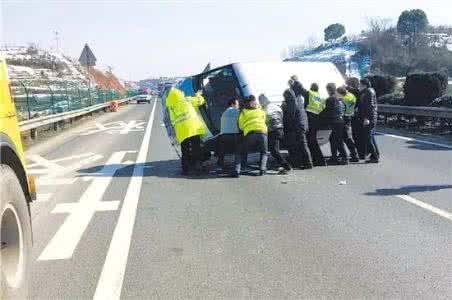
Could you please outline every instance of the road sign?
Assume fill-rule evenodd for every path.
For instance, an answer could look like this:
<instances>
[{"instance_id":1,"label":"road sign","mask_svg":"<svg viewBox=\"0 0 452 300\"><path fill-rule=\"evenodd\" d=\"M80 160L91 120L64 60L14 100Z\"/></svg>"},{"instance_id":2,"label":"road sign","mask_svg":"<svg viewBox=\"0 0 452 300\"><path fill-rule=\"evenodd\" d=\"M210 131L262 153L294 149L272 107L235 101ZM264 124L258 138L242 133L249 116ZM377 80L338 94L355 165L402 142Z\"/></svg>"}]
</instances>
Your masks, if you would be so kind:
<instances>
[{"instance_id":1,"label":"road sign","mask_svg":"<svg viewBox=\"0 0 452 300\"><path fill-rule=\"evenodd\" d=\"M95 66L97 60L92 51L89 47L88 44L85 44L79 59L79 63L82 65L89 66Z\"/></svg>"}]
</instances>

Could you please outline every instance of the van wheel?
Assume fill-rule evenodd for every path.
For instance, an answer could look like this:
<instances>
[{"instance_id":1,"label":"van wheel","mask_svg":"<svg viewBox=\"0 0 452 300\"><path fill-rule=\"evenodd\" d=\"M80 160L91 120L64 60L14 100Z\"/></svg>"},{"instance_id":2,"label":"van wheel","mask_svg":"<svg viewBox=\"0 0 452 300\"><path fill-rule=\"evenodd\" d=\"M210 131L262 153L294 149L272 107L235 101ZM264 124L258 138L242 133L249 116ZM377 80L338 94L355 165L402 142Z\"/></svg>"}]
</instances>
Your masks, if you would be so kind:
<instances>
[{"instance_id":1,"label":"van wheel","mask_svg":"<svg viewBox=\"0 0 452 300\"><path fill-rule=\"evenodd\" d=\"M28 206L22 188L16 175L10 167L5 165L0 165L0 259L1 266L0 270L0 299L23 299L27 296L29 272L29 265L31 257L32 238L30 216Z\"/></svg>"}]
</instances>

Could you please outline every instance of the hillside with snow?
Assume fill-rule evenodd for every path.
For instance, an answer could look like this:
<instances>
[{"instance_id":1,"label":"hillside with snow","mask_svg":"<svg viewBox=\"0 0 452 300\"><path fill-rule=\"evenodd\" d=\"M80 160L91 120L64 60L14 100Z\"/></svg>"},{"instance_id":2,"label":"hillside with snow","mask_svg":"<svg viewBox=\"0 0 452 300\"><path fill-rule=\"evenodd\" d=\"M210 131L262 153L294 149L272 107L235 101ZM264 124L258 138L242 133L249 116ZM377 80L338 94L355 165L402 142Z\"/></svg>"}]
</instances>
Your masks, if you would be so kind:
<instances>
[{"instance_id":1,"label":"hillside with snow","mask_svg":"<svg viewBox=\"0 0 452 300\"><path fill-rule=\"evenodd\" d=\"M33 88L45 85L58 85L62 84L83 87L87 87L90 81L92 88L105 89L112 89L120 93L125 93L124 86L111 71L104 72L93 67L90 68L89 75L87 69L79 64L77 59L69 57L58 51L50 51L33 47L15 47L11 48L4 48L0 50L5 54L10 78L14 85L24 84Z\"/></svg>"},{"instance_id":2,"label":"hillside with snow","mask_svg":"<svg viewBox=\"0 0 452 300\"><path fill-rule=\"evenodd\" d=\"M323 45L314 49L307 49L297 56L286 60L289 61L298 61L321 62L331 62L335 64L341 72L343 74L348 77L357 77L359 78L364 76L368 73L370 65L370 56L362 53L357 43L351 42L341 42L337 43Z\"/></svg>"}]
</instances>

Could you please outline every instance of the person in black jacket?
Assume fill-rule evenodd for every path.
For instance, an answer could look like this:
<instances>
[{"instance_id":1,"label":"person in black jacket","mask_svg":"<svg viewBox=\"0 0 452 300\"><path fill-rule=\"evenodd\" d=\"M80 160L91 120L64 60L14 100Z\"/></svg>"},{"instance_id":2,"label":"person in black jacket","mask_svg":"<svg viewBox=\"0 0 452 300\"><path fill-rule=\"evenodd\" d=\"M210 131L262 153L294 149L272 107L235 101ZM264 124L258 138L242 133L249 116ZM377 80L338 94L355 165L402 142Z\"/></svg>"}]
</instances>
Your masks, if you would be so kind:
<instances>
[{"instance_id":1,"label":"person in black jacket","mask_svg":"<svg viewBox=\"0 0 452 300\"><path fill-rule=\"evenodd\" d=\"M375 91L372 87L370 81L367 79L362 79L360 82L361 90L360 99L358 107L358 114L359 118L362 123L363 127L362 137L365 142L365 149L366 147L365 155L370 154L370 158L366 163L378 163L380 158L379 150L375 140L375 131L377 120L377 100Z\"/></svg>"},{"instance_id":2,"label":"person in black jacket","mask_svg":"<svg viewBox=\"0 0 452 300\"><path fill-rule=\"evenodd\" d=\"M285 99L282 107L283 111L283 116L284 132L289 152L289 159L294 167L308 169L313 169L311 155L308 148L306 134L309 128L308 123L307 116L303 106L297 99L296 93L291 89L287 89L283 94L284 99Z\"/></svg>"},{"instance_id":3,"label":"person in black jacket","mask_svg":"<svg viewBox=\"0 0 452 300\"><path fill-rule=\"evenodd\" d=\"M358 107L359 105L361 92L359 88L359 78L349 78L346 83L347 84L346 89L356 97L355 111L351 121L352 133L353 140L355 143L356 148L358 153L359 159L365 159L365 144L366 144L363 140L363 125L359 118L358 113Z\"/></svg>"},{"instance_id":4,"label":"person in black jacket","mask_svg":"<svg viewBox=\"0 0 452 300\"><path fill-rule=\"evenodd\" d=\"M329 98L326 99L325 105L325 109L321 112L320 117L324 120L331 126L332 132L330 137L331 149L337 149L340 155L340 160L334 161L334 163L338 163L342 165L348 164L347 153L345 149L344 138L344 123L345 105L343 101L336 95L336 85L333 83L329 83L326 88L329 95Z\"/></svg>"}]
</instances>

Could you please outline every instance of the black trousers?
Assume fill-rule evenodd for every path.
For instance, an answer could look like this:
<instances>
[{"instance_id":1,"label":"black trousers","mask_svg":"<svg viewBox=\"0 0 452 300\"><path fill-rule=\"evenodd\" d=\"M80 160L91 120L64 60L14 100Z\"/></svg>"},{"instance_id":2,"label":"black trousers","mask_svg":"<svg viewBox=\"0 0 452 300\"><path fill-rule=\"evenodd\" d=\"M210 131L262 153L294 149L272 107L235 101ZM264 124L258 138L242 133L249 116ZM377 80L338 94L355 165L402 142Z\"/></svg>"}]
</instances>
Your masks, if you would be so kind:
<instances>
[{"instance_id":1,"label":"black trousers","mask_svg":"<svg viewBox=\"0 0 452 300\"><path fill-rule=\"evenodd\" d=\"M319 129L320 125L320 120L319 115L318 115L308 112L309 130L307 134L307 140L309 149L312 156L312 160L315 165L323 165L325 164L325 160L322 152L318 143L317 137L317 133Z\"/></svg>"},{"instance_id":2,"label":"black trousers","mask_svg":"<svg viewBox=\"0 0 452 300\"><path fill-rule=\"evenodd\" d=\"M364 139L365 134L363 134L364 129L363 126L362 121L356 116L354 116L351 121L352 133L353 138L357 151L358 154L361 159L364 159L366 155L366 142Z\"/></svg>"},{"instance_id":3,"label":"black trousers","mask_svg":"<svg viewBox=\"0 0 452 300\"><path fill-rule=\"evenodd\" d=\"M268 148L268 139L267 134L255 132L250 132L243 138L243 142L241 144L241 151L236 152L235 161L235 169L237 173L240 173L242 165L246 165L247 161L248 153L252 152L256 152L260 153L260 171L267 171L267 164L268 156L267 152Z\"/></svg>"},{"instance_id":4,"label":"black trousers","mask_svg":"<svg viewBox=\"0 0 452 300\"><path fill-rule=\"evenodd\" d=\"M380 154L379 149L376 143L375 136L375 125L371 124L368 126L364 126L363 129L363 138L366 142L365 147L365 151L366 155L370 153L370 158L373 159L379 160L380 158Z\"/></svg>"},{"instance_id":5,"label":"black trousers","mask_svg":"<svg viewBox=\"0 0 452 300\"><path fill-rule=\"evenodd\" d=\"M288 147L290 160L294 167L312 167L312 163L313 165L311 154L308 145L308 140L306 132L303 130L301 130L296 133L296 142Z\"/></svg>"},{"instance_id":6,"label":"black trousers","mask_svg":"<svg viewBox=\"0 0 452 300\"><path fill-rule=\"evenodd\" d=\"M218 161L217 163L219 167L224 168L224 158L227 153L231 153L235 154L239 149L239 145L240 141L239 134L223 134L218 137L217 151Z\"/></svg>"},{"instance_id":7,"label":"black trousers","mask_svg":"<svg viewBox=\"0 0 452 300\"><path fill-rule=\"evenodd\" d=\"M352 158L357 158L358 154L354 139L352 136L351 124L352 120L349 118L344 118L343 139L349 151ZM337 154L338 150L330 140L330 146L332 157L333 159L337 158Z\"/></svg>"},{"instance_id":8,"label":"black trousers","mask_svg":"<svg viewBox=\"0 0 452 300\"><path fill-rule=\"evenodd\" d=\"M181 144L182 158L181 160L183 172L188 172L191 166L195 166L196 170L200 168L201 151L200 143L201 145L201 139L199 135L185 139Z\"/></svg>"},{"instance_id":9,"label":"black trousers","mask_svg":"<svg viewBox=\"0 0 452 300\"><path fill-rule=\"evenodd\" d=\"M347 158L347 153L345 149L344 136L344 122L337 122L332 124L332 132L330 136L330 143L332 151L332 157L333 159L337 159L337 152L339 152L341 159L346 160Z\"/></svg>"},{"instance_id":10,"label":"black trousers","mask_svg":"<svg viewBox=\"0 0 452 300\"><path fill-rule=\"evenodd\" d=\"M284 136L283 129L280 129L269 132L268 137L268 144L269 150L271 154L275 159L279 165L285 167L285 168L289 167L289 163L284 159L280 152L280 147L281 143L283 140Z\"/></svg>"}]
</instances>

